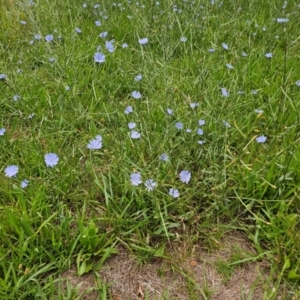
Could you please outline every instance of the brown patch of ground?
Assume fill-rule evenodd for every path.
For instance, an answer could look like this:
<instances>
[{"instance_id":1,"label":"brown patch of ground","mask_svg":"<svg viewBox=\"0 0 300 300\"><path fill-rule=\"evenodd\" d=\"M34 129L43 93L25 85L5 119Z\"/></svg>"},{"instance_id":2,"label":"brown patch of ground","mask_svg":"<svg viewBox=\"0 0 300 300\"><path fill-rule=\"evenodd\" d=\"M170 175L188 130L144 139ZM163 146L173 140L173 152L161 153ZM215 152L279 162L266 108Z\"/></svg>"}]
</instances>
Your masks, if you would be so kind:
<instances>
[{"instance_id":1,"label":"brown patch of ground","mask_svg":"<svg viewBox=\"0 0 300 300\"><path fill-rule=\"evenodd\" d=\"M197 245L193 249L192 254L187 254L182 248L178 247L170 252L170 260L157 259L150 264L138 265L136 259L125 250L121 249L116 256L109 259L98 273L101 281L107 284L111 299L120 300L151 299L155 300L162 299L176 299L180 300L197 299L226 300L254 299L258 300L263 299L263 284L268 276L265 262L244 261L255 255L255 252L247 238L240 233L234 232L226 235L220 243L220 249L209 253ZM95 287L95 278L91 273L80 277L76 276L75 271L69 270L61 276L73 286L78 287L78 291L86 295L79 299L89 300L100 299L96 290L85 294L86 289ZM242 261L241 263L235 264L236 261Z\"/></svg>"}]
</instances>

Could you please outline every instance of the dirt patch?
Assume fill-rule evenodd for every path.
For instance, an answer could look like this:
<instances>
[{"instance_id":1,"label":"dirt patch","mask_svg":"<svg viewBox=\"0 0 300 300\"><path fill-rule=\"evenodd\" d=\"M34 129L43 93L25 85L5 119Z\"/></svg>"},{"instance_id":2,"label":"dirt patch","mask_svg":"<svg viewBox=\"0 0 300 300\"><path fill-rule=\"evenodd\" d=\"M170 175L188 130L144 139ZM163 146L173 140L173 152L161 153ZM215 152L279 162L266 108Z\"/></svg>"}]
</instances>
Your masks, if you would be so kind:
<instances>
[{"instance_id":1,"label":"dirt patch","mask_svg":"<svg viewBox=\"0 0 300 300\"><path fill-rule=\"evenodd\" d=\"M155 259L151 264L138 264L136 259L125 250L121 248L117 255L107 261L97 275L108 287L110 298L116 300L155 299L176 299L180 300L197 299L228 300L253 299L258 300L263 298L263 285L268 276L265 262L252 261L251 257L255 257L255 251L244 235L233 231L221 240L219 249L210 253L202 249L200 245L195 245L191 253L187 254L183 247L173 246L169 254L170 260ZM69 270L61 276L73 286L77 287L79 292L85 295L79 299L89 300L100 299L97 290L88 292L88 289L95 288L95 279L93 274L87 274L78 278L74 270Z\"/></svg>"}]
</instances>

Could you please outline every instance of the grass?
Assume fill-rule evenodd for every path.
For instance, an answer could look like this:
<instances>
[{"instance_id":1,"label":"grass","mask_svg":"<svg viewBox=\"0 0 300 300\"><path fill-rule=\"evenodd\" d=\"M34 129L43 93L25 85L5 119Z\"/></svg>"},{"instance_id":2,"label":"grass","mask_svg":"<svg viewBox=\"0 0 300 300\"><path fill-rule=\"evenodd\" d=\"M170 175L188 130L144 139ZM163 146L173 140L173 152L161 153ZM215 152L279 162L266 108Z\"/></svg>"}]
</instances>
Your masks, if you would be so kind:
<instances>
[{"instance_id":1,"label":"grass","mask_svg":"<svg viewBox=\"0 0 300 300\"><path fill-rule=\"evenodd\" d=\"M246 232L258 252L258 259L267 259L272 267L268 278L277 291L299 296L300 263L299 209L300 167L299 134L300 88L294 83L300 79L298 33L300 8L293 0L283 6L283 1L203 1L129 1L121 0L115 3L86 1L87 8L79 1L36 1L34 5L27 1L4 1L0 16L0 73L7 76L0 81L0 126L6 130L0 138L1 163L0 212L0 299L56 299L55 276L76 263L78 274L99 270L101 266L121 245L132 251L141 262L148 262L172 242L179 239L192 244L200 241L209 249L213 248L225 229L234 228ZM152 192L148 192L143 184L132 186L130 175L137 172L141 174L143 182L151 178L158 184ZM43 157L48 153L57 153L59 161L55 167L47 167ZM96 150L87 149L87 145L96 135L101 135L103 148ZM134 140L130 137L129 122L135 122L142 138ZM5 167L16 164L20 170L14 178L5 176ZM94 56L99 45L106 58L104 63L95 63ZM188 184L179 181L179 172L189 170L192 176ZM104 48L106 40L114 40L115 51L111 53ZM169 188L179 189L180 196L176 199L169 195ZM278 293L270 290L265 299L275 299ZM99 293L108 297L104 285L99 283ZM143 96L137 100L131 96L133 91L139 91ZM268 139L263 143L257 143L256 138L263 135ZM170 157L166 162L158 159L164 152ZM29 180L28 187L21 189L20 184L25 179ZM288 23L277 23L276 18L289 18ZM129 104L134 111L128 115L123 112ZM54 41L46 42L45 36L53 33ZM149 42L141 46L138 40L146 37ZM66 290L65 299L71 299L72 290ZM185 129L180 130L174 125L181 121ZM98 36L106 30L108 34L105 40ZM226 88L229 97L222 95L221 88ZM204 132L202 137L196 133L200 126ZM204 126L197 124L200 119L206 120ZM172 116L165 113L168 108L173 110ZM140 73L143 80L133 80ZM272 58L265 57L265 53L272 53ZM222 42L228 44L228 50L224 49ZM101 26L94 25L97 20L101 21ZM190 103L198 103L193 110ZM228 70L226 63L235 67ZM39 33L43 39L34 38ZM224 126L224 120L231 126Z\"/></svg>"}]
</instances>

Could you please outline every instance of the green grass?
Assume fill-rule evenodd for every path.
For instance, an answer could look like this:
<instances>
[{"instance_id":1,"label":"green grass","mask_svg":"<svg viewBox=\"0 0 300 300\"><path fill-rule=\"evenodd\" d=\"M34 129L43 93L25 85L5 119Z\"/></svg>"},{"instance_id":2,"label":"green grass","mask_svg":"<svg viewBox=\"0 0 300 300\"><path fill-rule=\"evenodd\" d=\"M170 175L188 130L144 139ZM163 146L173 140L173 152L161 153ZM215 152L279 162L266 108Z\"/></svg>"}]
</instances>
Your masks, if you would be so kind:
<instances>
[{"instance_id":1,"label":"green grass","mask_svg":"<svg viewBox=\"0 0 300 300\"><path fill-rule=\"evenodd\" d=\"M243 0L215 2L201 0L177 1L165 0L156 5L155 1L116 1L116 7L109 1L86 1L87 7L83 9L81 1L36 1L34 5L24 2L1 1L0 24L0 73L8 75L6 80L0 80L0 126L7 130L0 138L1 165L0 214L0 299L57 299L55 285L56 275L76 264L79 274L99 270L106 259L115 253L119 244L134 252L140 262L148 262L172 241L180 239L193 244L199 241L209 249L216 246L215 239L221 238L222 228L236 228L245 232L256 247L259 259L264 258L271 263L270 281L277 291L291 292L299 296L300 265L299 260L300 238L299 229L300 153L299 149L300 103L300 88L294 83L300 79L298 34L300 9L293 0L282 9L283 1L249 1ZM158 184L153 192L148 192L142 184L136 188L129 181L132 172L140 172L144 181L152 177ZM103 148L94 151L87 148L88 141L99 134L103 137ZM44 155L54 151L59 157L59 164L52 168L45 166ZM109 53L105 48L105 41L98 36L103 30L108 32L107 40L115 40L115 52ZM142 139L130 139L129 122L136 122ZM11 164L20 168L17 177L5 177L4 169ZM97 64L93 58L98 45L107 58L103 64ZM193 176L188 184L181 183L178 174L183 170L189 170ZM205 119L204 136L197 135L198 119ZM173 198L167 194L172 187L179 190L180 198ZM130 96L134 90L140 91L143 97L137 101ZM141 47L137 40L148 36L149 42ZM267 142L260 144L254 139L265 134ZM22 179L29 179L28 188L20 189ZM167 153L170 159L165 162L158 159L162 153ZM230 97L222 97L220 88L227 88ZM54 34L54 42L44 41L47 34ZM290 18L288 23L279 24L276 18ZM184 123L184 130L175 129L175 122ZM127 115L123 112L130 104L134 113ZM142 73L143 79L137 83L133 77ZM166 115L166 108L173 108L173 115ZM274 55L270 60L264 56L269 51ZM99 290L104 296L106 290L100 283ZM274 290L265 299L275 299ZM34 34L39 34L44 38L35 41ZM235 66L232 70L226 68L226 62ZM198 102L198 107L192 110L189 105ZM263 114L255 114L255 109L263 109ZM101 20L102 26L96 27L95 20ZM222 43L228 43L229 50L223 49ZM222 121L227 121L232 127L225 127ZM198 145L197 140L204 140L206 144ZM79 34L75 32L76 26L83 31ZM215 48L215 53L209 53L208 48ZM186 42L179 41L182 36L187 38ZM122 43L128 43L128 48L122 48ZM14 102L14 95L22 98ZM191 133L184 132L188 128L192 129ZM98 2L100 8L92 8ZM240 55L245 50L247 57Z\"/></svg>"}]
</instances>

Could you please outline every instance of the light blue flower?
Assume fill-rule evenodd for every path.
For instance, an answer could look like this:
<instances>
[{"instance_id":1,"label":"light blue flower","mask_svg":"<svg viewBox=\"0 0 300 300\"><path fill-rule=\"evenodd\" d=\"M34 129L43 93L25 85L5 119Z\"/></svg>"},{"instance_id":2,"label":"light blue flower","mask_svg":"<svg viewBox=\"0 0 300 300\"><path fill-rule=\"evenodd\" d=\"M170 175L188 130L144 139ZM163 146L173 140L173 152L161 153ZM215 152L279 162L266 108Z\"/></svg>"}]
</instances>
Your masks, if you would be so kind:
<instances>
[{"instance_id":1,"label":"light blue flower","mask_svg":"<svg viewBox=\"0 0 300 300\"><path fill-rule=\"evenodd\" d=\"M21 183L20 185L22 189L26 188L28 186L29 182L27 179L24 179Z\"/></svg>"},{"instance_id":2,"label":"light blue flower","mask_svg":"<svg viewBox=\"0 0 300 300\"><path fill-rule=\"evenodd\" d=\"M267 58L272 58L273 56L273 54L271 53L266 53L265 56Z\"/></svg>"},{"instance_id":3,"label":"light blue flower","mask_svg":"<svg viewBox=\"0 0 300 300\"><path fill-rule=\"evenodd\" d=\"M127 43L123 43L122 45L122 49L123 47L124 49L128 47L128 44Z\"/></svg>"},{"instance_id":4,"label":"light blue flower","mask_svg":"<svg viewBox=\"0 0 300 300\"><path fill-rule=\"evenodd\" d=\"M167 154L165 153L164 153L158 158L163 161L167 161L169 158Z\"/></svg>"},{"instance_id":5,"label":"light blue flower","mask_svg":"<svg viewBox=\"0 0 300 300\"><path fill-rule=\"evenodd\" d=\"M188 170L184 170L180 172L179 175L180 181L184 183L188 184L191 178L191 172L188 171Z\"/></svg>"},{"instance_id":6,"label":"light blue flower","mask_svg":"<svg viewBox=\"0 0 300 300\"><path fill-rule=\"evenodd\" d=\"M286 23L290 20L287 18L277 18L277 22L280 23Z\"/></svg>"},{"instance_id":7,"label":"light blue flower","mask_svg":"<svg viewBox=\"0 0 300 300\"><path fill-rule=\"evenodd\" d=\"M95 138L90 140L87 146L87 148L93 150L97 150L102 148L102 137L101 135L97 135Z\"/></svg>"},{"instance_id":8,"label":"light blue flower","mask_svg":"<svg viewBox=\"0 0 300 300\"><path fill-rule=\"evenodd\" d=\"M210 53L214 53L215 51L215 49L211 48L209 48L208 51Z\"/></svg>"},{"instance_id":9,"label":"light blue flower","mask_svg":"<svg viewBox=\"0 0 300 300\"><path fill-rule=\"evenodd\" d=\"M197 131L197 134L202 135L205 133L203 131L200 127Z\"/></svg>"},{"instance_id":10,"label":"light blue flower","mask_svg":"<svg viewBox=\"0 0 300 300\"><path fill-rule=\"evenodd\" d=\"M57 154L53 153L48 153L44 156L44 160L47 167L53 167L57 165L59 160L59 156L58 158Z\"/></svg>"},{"instance_id":11,"label":"light blue flower","mask_svg":"<svg viewBox=\"0 0 300 300\"><path fill-rule=\"evenodd\" d=\"M105 44L107 50L111 53L113 53L115 50L113 42L113 40L109 41L106 41Z\"/></svg>"},{"instance_id":12,"label":"light blue flower","mask_svg":"<svg viewBox=\"0 0 300 300\"><path fill-rule=\"evenodd\" d=\"M226 50L230 49L229 48L227 44L226 43L222 43L222 47Z\"/></svg>"},{"instance_id":13,"label":"light blue flower","mask_svg":"<svg viewBox=\"0 0 300 300\"><path fill-rule=\"evenodd\" d=\"M136 123L135 122L132 122L128 123L129 130L130 129L132 129L136 127Z\"/></svg>"},{"instance_id":14,"label":"light blue flower","mask_svg":"<svg viewBox=\"0 0 300 300\"><path fill-rule=\"evenodd\" d=\"M139 43L140 45L144 45L148 43L148 39L146 36L145 38L139 39Z\"/></svg>"},{"instance_id":15,"label":"light blue flower","mask_svg":"<svg viewBox=\"0 0 300 300\"><path fill-rule=\"evenodd\" d=\"M39 34L35 34L34 37L36 40L39 40L43 37Z\"/></svg>"},{"instance_id":16,"label":"light blue flower","mask_svg":"<svg viewBox=\"0 0 300 300\"><path fill-rule=\"evenodd\" d=\"M131 138L134 139L140 139L141 138L141 134L137 131L131 131Z\"/></svg>"},{"instance_id":17,"label":"light blue flower","mask_svg":"<svg viewBox=\"0 0 300 300\"><path fill-rule=\"evenodd\" d=\"M157 185L157 184L153 179L149 179L145 181L144 184L147 190L149 191L153 191L154 189Z\"/></svg>"},{"instance_id":18,"label":"light blue flower","mask_svg":"<svg viewBox=\"0 0 300 300\"><path fill-rule=\"evenodd\" d=\"M190 103L190 108L194 109L195 108L199 106L199 104L197 103Z\"/></svg>"},{"instance_id":19,"label":"light blue flower","mask_svg":"<svg viewBox=\"0 0 300 300\"><path fill-rule=\"evenodd\" d=\"M199 140L198 143L200 145L202 145L206 142L203 140Z\"/></svg>"},{"instance_id":20,"label":"light blue flower","mask_svg":"<svg viewBox=\"0 0 300 300\"><path fill-rule=\"evenodd\" d=\"M6 131L6 129L4 128L0 128L0 136L3 136Z\"/></svg>"},{"instance_id":21,"label":"light blue flower","mask_svg":"<svg viewBox=\"0 0 300 300\"><path fill-rule=\"evenodd\" d=\"M81 29L79 28L75 28L76 33L82 33Z\"/></svg>"},{"instance_id":22,"label":"light blue flower","mask_svg":"<svg viewBox=\"0 0 300 300\"><path fill-rule=\"evenodd\" d=\"M99 27L100 25L101 27L101 23L98 19L96 22L95 20L95 25Z\"/></svg>"},{"instance_id":23,"label":"light blue flower","mask_svg":"<svg viewBox=\"0 0 300 300\"><path fill-rule=\"evenodd\" d=\"M248 55L246 52L242 52L242 55L243 57L247 57Z\"/></svg>"},{"instance_id":24,"label":"light blue flower","mask_svg":"<svg viewBox=\"0 0 300 300\"><path fill-rule=\"evenodd\" d=\"M11 166L6 167L4 171L5 172L5 176L8 177L15 177L17 174L19 169L18 166L14 165L9 165Z\"/></svg>"},{"instance_id":25,"label":"light blue flower","mask_svg":"<svg viewBox=\"0 0 300 300\"><path fill-rule=\"evenodd\" d=\"M14 95L13 98L14 101L17 101L21 99L22 98L18 95Z\"/></svg>"},{"instance_id":26,"label":"light blue flower","mask_svg":"<svg viewBox=\"0 0 300 300\"><path fill-rule=\"evenodd\" d=\"M229 93L226 88L221 88L221 92L224 97L229 97Z\"/></svg>"},{"instance_id":27,"label":"light blue flower","mask_svg":"<svg viewBox=\"0 0 300 300\"><path fill-rule=\"evenodd\" d=\"M51 34L47 35L46 34L45 39L48 43L49 42L53 41L53 35L49 35Z\"/></svg>"},{"instance_id":28,"label":"light blue flower","mask_svg":"<svg viewBox=\"0 0 300 300\"><path fill-rule=\"evenodd\" d=\"M103 32L99 34L99 37L104 38L107 36L108 32Z\"/></svg>"},{"instance_id":29,"label":"light blue flower","mask_svg":"<svg viewBox=\"0 0 300 300\"><path fill-rule=\"evenodd\" d=\"M140 99L142 96L140 92L138 91L133 91L132 93L132 97L135 99Z\"/></svg>"},{"instance_id":30,"label":"light blue flower","mask_svg":"<svg viewBox=\"0 0 300 300\"><path fill-rule=\"evenodd\" d=\"M96 52L94 56L94 61L98 63L104 63L105 61L105 56L104 54L100 52Z\"/></svg>"},{"instance_id":31,"label":"light blue flower","mask_svg":"<svg viewBox=\"0 0 300 300\"><path fill-rule=\"evenodd\" d=\"M171 188L169 190L169 195L173 197L174 198L178 198L180 195L179 191L177 189Z\"/></svg>"},{"instance_id":32,"label":"light blue flower","mask_svg":"<svg viewBox=\"0 0 300 300\"><path fill-rule=\"evenodd\" d=\"M233 69L234 68L231 64L227 63L226 62L226 67L229 69Z\"/></svg>"},{"instance_id":33,"label":"light blue flower","mask_svg":"<svg viewBox=\"0 0 300 300\"><path fill-rule=\"evenodd\" d=\"M179 122L178 121L175 125L176 128L180 130L183 129L183 123Z\"/></svg>"},{"instance_id":34,"label":"light blue flower","mask_svg":"<svg viewBox=\"0 0 300 300\"><path fill-rule=\"evenodd\" d=\"M136 81L140 81L142 79L142 75L138 74L140 75L135 76L134 80Z\"/></svg>"},{"instance_id":35,"label":"light blue flower","mask_svg":"<svg viewBox=\"0 0 300 300\"><path fill-rule=\"evenodd\" d=\"M137 186L142 183L141 174L137 172L138 173L132 173L130 176L130 180L132 185Z\"/></svg>"},{"instance_id":36,"label":"light blue flower","mask_svg":"<svg viewBox=\"0 0 300 300\"><path fill-rule=\"evenodd\" d=\"M129 114L133 112L133 110L132 106L127 106L124 111L124 113L128 115Z\"/></svg>"},{"instance_id":37,"label":"light blue flower","mask_svg":"<svg viewBox=\"0 0 300 300\"><path fill-rule=\"evenodd\" d=\"M263 114L264 111L260 109L255 109L255 112L258 114Z\"/></svg>"},{"instance_id":38,"label":"light blue flower","mask_svg":"<svg viewBox=\"0 0 300 300\"><path fill-rule=\"evenodd\" d=\"M205 120L200 119L198 122L199 126L202 126L206 124Z\"/></svg>"},{"instance_id":39,"label":"light blue flower","mask_svg":"<svg viewBox=\"0 0 300 300\"><path fill-rule=\"evenodd\" d=\"M167 109L167 113L168 115L172 115L173 114L173 110L168 108Z\"/></svg>"},{"instance_id":40,"label":"light blue flower","mask_svg":"<svg viewBox=\"0 0 300 300\"><path fill-rule=\"evenodd\" d=\"M180 41L185 43L187 40L187 38L183 36L180 38Z\"/></svg>"},{"instance_id":41,"label":"light blue flower","mask_svg":"<svg viewBox=\"0 0 300 300\"><path fill-rule=\"evenodd\" d=\"M256 138L256 140L259 144L260 143L265 143L265 142L267 139L267 137L263 135L259 136Z\"/></svg>"},{"instance_id":42,"label":"light blue flower","mask_svg":"<svg viewBox=\"0 0 300 300\"><path fill-rule=\"evenodd\" d=\"M300 87L300 80L297 80L295 83L296 85Z\"/></svg>"},{"instance_id":43,"label":"light blue flower","mask_svg":"<svg viewBox=\"0 0 300 300\"><path fill-rule=\"evenodd\" d=\"M4 80L8 77L7 76L6 74L0 74L0 80Z\"/></svg>"},{"instance_id":44,"label":"light blue flower","mask_svg":"<svg viewBox=\"0 0 300 300\"><path fill-rule=\"evenodd\" d=\"M228 128L232 127L231 126L227 121L223 120L223 125Z\"/></svg>"}]
</instances>

